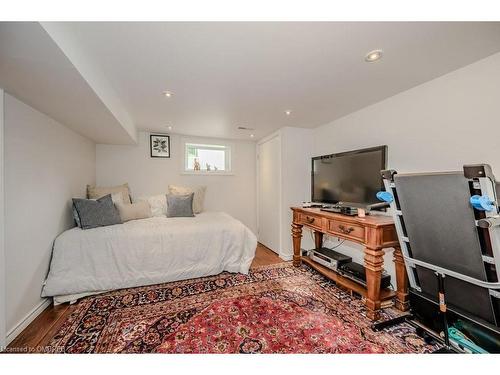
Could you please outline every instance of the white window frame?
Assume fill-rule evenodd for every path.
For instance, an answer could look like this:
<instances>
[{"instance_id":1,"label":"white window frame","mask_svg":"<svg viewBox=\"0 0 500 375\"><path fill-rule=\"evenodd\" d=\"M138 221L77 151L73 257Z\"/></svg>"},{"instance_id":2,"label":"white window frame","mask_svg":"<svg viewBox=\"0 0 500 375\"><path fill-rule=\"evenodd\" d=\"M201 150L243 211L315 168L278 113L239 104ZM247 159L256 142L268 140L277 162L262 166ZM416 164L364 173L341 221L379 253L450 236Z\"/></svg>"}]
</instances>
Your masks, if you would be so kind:
<instances>
[{"instance_id":1,"label":"white window frame","mask_svg":"<svg viewBox=\"0 0 500 375\"><path fill-rule=\"evenodd\" d=\"M209 176L213 175L218 176L227 176L234 175L233 162L232 163L233 155L233 146L231 142L218 141L207 139L200 139L186 138L182 140L182 153L183 151L181 170L181 174L186 175L198 175ZM196 171L187 169L188 158L187 149L187 145L212 146L216 146L223 147L225 151L225 171L208 171L204 170Z\"/></svg>"}]
</instances>

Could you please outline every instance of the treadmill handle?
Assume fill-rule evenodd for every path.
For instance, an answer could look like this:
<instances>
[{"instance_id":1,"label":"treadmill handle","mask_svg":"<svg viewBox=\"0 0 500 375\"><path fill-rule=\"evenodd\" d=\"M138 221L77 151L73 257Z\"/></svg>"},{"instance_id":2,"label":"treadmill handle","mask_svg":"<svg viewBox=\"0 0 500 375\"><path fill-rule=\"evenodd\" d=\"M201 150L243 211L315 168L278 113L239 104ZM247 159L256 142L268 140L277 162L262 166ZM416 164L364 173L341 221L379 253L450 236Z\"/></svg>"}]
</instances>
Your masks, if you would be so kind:
<instances>
[{"instance_id":1,"label":"treadmill handle","mask_svg":"<svg viewBox=\"0 0 500 375\"><path fill-rule=\"evenodd\" d=\"M500 216L497 215L497 216L486 218L481 219L477 221L477 226L481 228L490 228L498 226L500 226Z\"/></svg>"}]
</instances>

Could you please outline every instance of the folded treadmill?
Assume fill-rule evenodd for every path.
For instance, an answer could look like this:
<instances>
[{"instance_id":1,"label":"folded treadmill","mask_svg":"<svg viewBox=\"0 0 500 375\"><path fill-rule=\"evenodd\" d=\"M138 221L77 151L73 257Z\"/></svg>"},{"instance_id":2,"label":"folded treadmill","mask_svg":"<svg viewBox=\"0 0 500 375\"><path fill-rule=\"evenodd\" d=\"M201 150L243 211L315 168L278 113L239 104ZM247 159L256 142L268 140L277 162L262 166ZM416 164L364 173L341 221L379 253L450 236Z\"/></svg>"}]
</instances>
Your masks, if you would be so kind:
<instances>
[{"instance_id":1,"label":"folded treadmill","mask_svg":"<svg viewBox=\"0 0 500 375\"><path fill-rule=\"evenodd\" d=\"M399 174L393 170L381 171L385 188L388 195L404 259L410 286L410 300L413 312L427 318L430 324L435 326L437 321L431 311L436 311L435 306L439 304L439 285L436 281L436 276L443 278L446 292L446 305L453 318L471 326L471 335L488 336L486 345L490 351L500 351L500 273L500 223L499 206L497 202L496 183L490 167L485 165L465 165L462 172ZM434 304L434 310L429 306Z\"/></svg>"}]
</instances>

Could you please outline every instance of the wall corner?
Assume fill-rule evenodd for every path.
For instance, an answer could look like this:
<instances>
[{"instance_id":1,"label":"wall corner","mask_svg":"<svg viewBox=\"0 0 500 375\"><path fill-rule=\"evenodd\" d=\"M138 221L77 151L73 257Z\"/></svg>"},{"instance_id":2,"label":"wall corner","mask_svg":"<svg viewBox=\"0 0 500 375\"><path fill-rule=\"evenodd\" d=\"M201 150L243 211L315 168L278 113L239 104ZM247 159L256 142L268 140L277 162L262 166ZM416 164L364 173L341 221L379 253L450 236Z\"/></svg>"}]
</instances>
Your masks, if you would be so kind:
<instances>
[{"instance_id":1,"label":"wall corner","mask_svg":"<svg viewBox=\"0 0 500 375\"><path fill-rule=\"evenodd\" d=\"M5 265L5 232L4 228L5 224L4 201L5 197L4 190L4 130L4 90L0 87L0 351L5 350L6 342L6 309L5 290L6 286Z\"/></svg>"}]
</instances>

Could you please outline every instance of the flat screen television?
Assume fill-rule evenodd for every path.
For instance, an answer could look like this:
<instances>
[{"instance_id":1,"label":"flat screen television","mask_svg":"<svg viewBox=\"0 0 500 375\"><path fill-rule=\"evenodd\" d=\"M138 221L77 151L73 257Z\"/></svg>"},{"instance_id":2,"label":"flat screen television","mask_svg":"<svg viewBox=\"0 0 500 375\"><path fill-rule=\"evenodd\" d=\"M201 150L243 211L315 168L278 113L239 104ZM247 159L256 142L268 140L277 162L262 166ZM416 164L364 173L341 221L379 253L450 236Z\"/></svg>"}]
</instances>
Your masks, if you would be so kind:
<instances>
[{"instance_id":1,"label":"flat screen television","mask_svg":"<svg viewBox=\"0 0 500 375\"><path fill-rule=\"evenodd\" d=\"M377 192L384 189L380 171L386 168L387 145L328 155L320 156L312 158L312 202L332 204L343 203L358 205L366 205L376 203L380 203L375 196Z\"/></svg>"}]
</instances>

